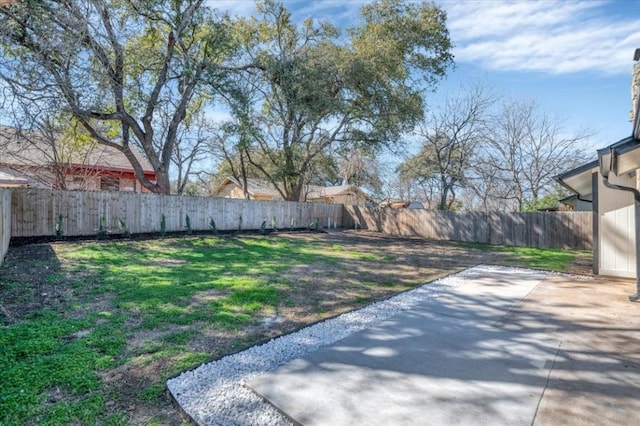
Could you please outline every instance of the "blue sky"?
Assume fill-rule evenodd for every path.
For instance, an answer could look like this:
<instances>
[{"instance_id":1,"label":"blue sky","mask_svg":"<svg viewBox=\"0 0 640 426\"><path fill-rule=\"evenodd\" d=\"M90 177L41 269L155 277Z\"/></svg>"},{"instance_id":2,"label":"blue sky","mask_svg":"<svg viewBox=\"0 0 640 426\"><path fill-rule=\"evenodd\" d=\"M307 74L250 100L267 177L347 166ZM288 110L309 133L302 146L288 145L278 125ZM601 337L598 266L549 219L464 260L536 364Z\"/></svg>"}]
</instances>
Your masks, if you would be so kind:
<instances>
[{"instance_id":1,"label":"blue sky","mask_svg":"<svg viewBox=\"0 0 640 426\"><path fill-rule=\"evenodd\" d=\"M565 120L568 130L586 127L596 132L591 142L595 148L603 147L631 134L631 125L627 116L631 107L630 86L634 49L640 47L640 0L594 1L503 1L499 0L467 1L442 0L434 2L447 11L450 34L455 46L454 51L456 68L441 84L434 100L443 93L456 90L462 83L480 79L500 94L516 98L536 99L544 111ZM347 26L355 22L359 8L368 0L284 0L287 7L301 20L309 17L330 22L338 26ZM210 5L229 12L233 15L249 15L255 11L254 2L250 0L210 0Z\"/></svg>"}]
</instances>

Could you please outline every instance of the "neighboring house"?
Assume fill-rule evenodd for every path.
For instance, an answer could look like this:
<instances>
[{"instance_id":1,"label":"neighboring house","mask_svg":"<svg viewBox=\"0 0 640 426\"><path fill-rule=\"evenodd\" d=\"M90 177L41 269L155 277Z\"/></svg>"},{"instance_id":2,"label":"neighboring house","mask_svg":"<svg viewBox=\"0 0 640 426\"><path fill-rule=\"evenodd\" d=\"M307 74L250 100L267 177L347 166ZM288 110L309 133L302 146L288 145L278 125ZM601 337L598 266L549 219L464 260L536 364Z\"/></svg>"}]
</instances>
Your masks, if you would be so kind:
<instances>
[{"instance_id":1,"label":"neighboring house","mask_svg":"<svg viewBox=\"0 0 640 426\"><path fill-rule=\"evenodd\" d=\"M384 208L399 209L425 209L434 210L430 201L423 201L425 202L418 201L414 201L408 202L410 201L394 200L390 200L379 203L379 206Z\"/></svg>"},{"instance_id":2,"label":"neighboring house","mask_svg":"<svg viewBox=\"0 0 640 426\"><path fill-rule=\"evenodd\" d=\"M0 188L23 188L28 187L28 179L20 176L21 175L10 170L4 170L4 171L0 169Z\"/></svg>"},{"instance_id":3,"label":"neighboring house","mask_svg":"<svg viewBox=\"0 0 640 426\"><path fill-rule=\"evenodd\" d=\"M307 185L303 202L318 202L333 203L351 205L362 205L371 200L369 196L356 186L351 185L331 186L327 187L312 185ZM247 178L246 192L251 200L283 200L282 196L273 185L266 181L252 178ZM243 199L246 195L242 185L236 178L228 177L213 191L213 196L218 197Z\"/></svg>"},{"instance_id":4,"label":"neighboring house","mask_svg":"<svg viewBox=\"0 0 640 426\"><path fill-rule=\"evenodd\" d=\"M256 200L264 200L268 201L273 200L283 200L282 196L272 185L265 181L259 179L247 178L246 190L249 199ZM242 199L246 198L243 186L239 181L231 177L226 177L223 181L213 192L212 196L217 197Z\"/></svg>"},{"instance_id":5,"label":"neighboring house","mask_svg":"<svg viewBox=\"0 0 640 426\"><path fill-rule=\"evenodd\" d=\"M364 205L371 200L369 196L356 186L350 185L329 186L327 187L323 186L309 185L306 197L306 201L313 202L320 202L341 204L348 205Z\"/></svg>"},{"instance_id":6,"label":"neighboring house","mask_svg":"<svg viewBox=\"0 0 640 426\"><path fill-rule=\"evenodd\" d=\"M411 202L399 200L387 200L379 203L379 207L385 208L398 209L404 209L408 207L410 203Z\"/></svg>"},{"instance_id":7,"label":"neighboring house","mask_svg":"<svg viewBox=\"0 0 640 426\"><path fill-rule=\"evenodd\" d=\"M137 179L133 169L125 155L116 149L95 143L90 143L72 147L70 143L52 141L36 132L22 131L9 127L0 127L0 187L26 187L79 190L92 190L148 192ZM136 155L148 179L155 180L155 173L149 163L141 155Z\"/></svg>"},{"instance_id":8,"label":"neighboring house","mask_svg":"<svg viewBox=\"0 0 640 426\"><path fill-rule=\"evenodd\" d=\"M577 194L574 194L558 200L559 207L555 210L562 211L593 211L592 200L581 199Z\"/></svg>"}]
</instances>

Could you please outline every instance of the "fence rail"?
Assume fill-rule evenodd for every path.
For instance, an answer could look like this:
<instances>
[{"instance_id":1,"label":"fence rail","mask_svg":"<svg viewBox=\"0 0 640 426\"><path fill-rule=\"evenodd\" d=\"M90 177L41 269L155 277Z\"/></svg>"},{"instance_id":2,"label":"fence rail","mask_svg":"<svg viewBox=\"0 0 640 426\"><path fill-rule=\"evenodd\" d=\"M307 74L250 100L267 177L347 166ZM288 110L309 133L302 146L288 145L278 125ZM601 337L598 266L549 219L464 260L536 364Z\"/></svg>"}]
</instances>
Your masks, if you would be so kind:
<instances>
[{"instance_id":1,"label":"fence rail","mask_svg":"<svg viewBox=\"0 0 640 426\"><path fill-rule=\"evenodd\" d=\"M280 229L309 226L313 221L319 221L322 226L342 226L343 205L319 203L302 203L278 201L254 201L233 199L178 196L120 192L91 192L31 189L13 191L11 229L11 237L55 236L57 231L61 236L89 236L104 232L116 234L124 232L123 225L129 233L153 233L162 231L161 221L164 215L164 232L186 231L188 215L192 231L209 230L213 219L217 230L259 229L264 221L269 229L274 225Z\"/></svg>"},{"instance_id":2,"label":"fence rail","mask_svg":"<svg viewBox=\"0 0 640 426\"><path fill-rule=\"evenodd\" d=\"M345 206L344 227L353 227L357 226L393 235L417 236L429 239L484 243L500 245L545 248L592 249L592 230L593 216L591 212L533 212L527 213L505 212L458 212L400 209L385 209L373 207Z\"/></svg>"}]
</instances>

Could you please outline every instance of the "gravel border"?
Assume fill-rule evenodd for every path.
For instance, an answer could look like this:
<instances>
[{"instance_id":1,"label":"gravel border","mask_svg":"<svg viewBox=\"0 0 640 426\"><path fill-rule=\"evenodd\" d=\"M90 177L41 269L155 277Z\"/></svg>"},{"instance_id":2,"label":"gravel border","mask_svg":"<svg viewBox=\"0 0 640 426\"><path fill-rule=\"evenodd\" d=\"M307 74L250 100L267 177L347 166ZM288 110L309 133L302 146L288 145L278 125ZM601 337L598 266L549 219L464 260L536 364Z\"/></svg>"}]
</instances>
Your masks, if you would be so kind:
<instances>
[{"instance_id":1,"label":"gravel border","mask_svg":"<svg viewBox=\"0 0 640 426\"><path fill-rule=\"evenodd\" d=\"M265 343L202 365L168 380L167 385L170 394L187 415L200 425L293 425L290 421L270 404L245 386L246 382L265 372L271 371L288 362L378 323L396 314L407 310L427 300L433 299L475 277L498 272L525 273L530 274L533 270L489 265L480 265L423 285L390 298L312 325L290 334L275 338ZM548 271L534 271L540 273L542 279L550 275Z\"/></svg>"}]
</instances>

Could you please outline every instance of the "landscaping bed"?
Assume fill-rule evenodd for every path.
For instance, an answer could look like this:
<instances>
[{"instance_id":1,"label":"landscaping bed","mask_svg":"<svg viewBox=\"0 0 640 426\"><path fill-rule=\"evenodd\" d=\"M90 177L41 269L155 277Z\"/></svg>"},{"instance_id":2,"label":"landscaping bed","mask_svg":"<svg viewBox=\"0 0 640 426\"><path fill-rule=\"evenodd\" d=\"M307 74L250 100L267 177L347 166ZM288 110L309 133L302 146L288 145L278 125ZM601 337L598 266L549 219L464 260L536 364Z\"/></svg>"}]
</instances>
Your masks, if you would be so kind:
<instances>
[{"instance_id":1,"label":"landscaping bed","mask_svg":"<svg viewBox=\"0 0 640 426\"><path fill-rule=\"evenodd\" d=\"M364 231L320 233L275 233L270 235L186 236L163 239L48 243L12 247L0 269L0 305L2 309L0 335L0 384L0 424L178 424L185 421L169 399L165 387L166 379L183 370L325 319L480 263L549 269L587 275L591 267L591 253L582 251L520 249L392 237Z\"/></svg>"}]
</instances>

